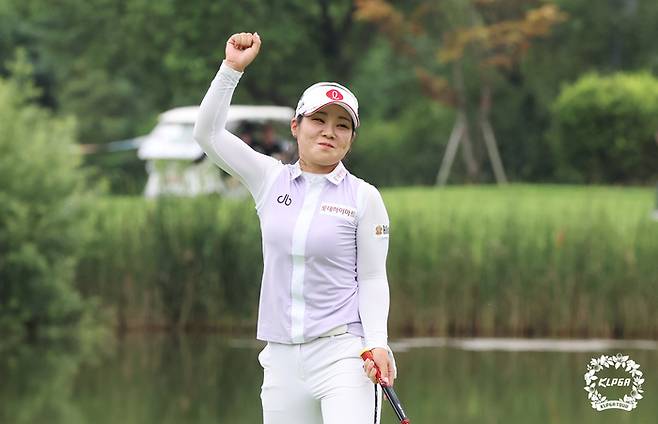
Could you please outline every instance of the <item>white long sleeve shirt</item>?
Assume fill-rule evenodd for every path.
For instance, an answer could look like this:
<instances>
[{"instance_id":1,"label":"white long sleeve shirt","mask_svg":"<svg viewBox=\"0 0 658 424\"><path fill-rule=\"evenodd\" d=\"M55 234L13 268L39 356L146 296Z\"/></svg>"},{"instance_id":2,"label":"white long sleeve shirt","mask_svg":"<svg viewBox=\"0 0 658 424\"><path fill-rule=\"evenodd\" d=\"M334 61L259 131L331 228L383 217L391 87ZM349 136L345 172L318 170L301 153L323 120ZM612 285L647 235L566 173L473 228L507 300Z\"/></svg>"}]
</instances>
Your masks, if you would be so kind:
<instances>
[{"instance_id":1,"label":"white long sleeve shirt","mask_svg":"<svg viewBox=\"0 0 658 424\"><path fill-rule=\"evenodd\" d=\"M382 198L375 187L349 173L341 162L329 175L303 173L298 163L289 165L257 152L224 128L232 94L242 74L223 63L202 102L193 135L211 160L246 186L255 201L262 232L264 266L259 307L257 338L265 341L290 344L308 342L337 327L345 325L348 332L365 337L365 348L383 347L387 349L387 320L389 308L389 291L386 273L386 259L388 247L389 220Z\"/></svg>"}]
</instances>

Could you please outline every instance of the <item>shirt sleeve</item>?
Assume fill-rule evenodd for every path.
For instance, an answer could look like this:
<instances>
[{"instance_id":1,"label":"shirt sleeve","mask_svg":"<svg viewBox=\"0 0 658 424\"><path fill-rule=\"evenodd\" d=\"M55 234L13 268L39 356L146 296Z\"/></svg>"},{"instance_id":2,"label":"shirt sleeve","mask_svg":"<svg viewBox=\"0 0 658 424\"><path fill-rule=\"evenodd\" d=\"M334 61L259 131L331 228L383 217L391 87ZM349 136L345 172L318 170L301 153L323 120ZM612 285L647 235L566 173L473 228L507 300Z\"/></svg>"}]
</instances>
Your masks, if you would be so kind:
<instances>
[{"instance_id":1,"label":"shirt sleeve","mask_svg":"<svg viewBox=\"0 0 658 424\"><path fill-rule=\"evenodd\" d=\"M356 240L357 244L357 276L359 291L359 311L364 331L366 349L379 347L388 349L387 344L387 321L389 309L389 289L386 271L386 260L389 242L389 220L387 212L380 194L375 187L367 183L363 183L360 189L360 203L359 207L362 211L359 215Z\"/></svg>"},{"instance_id":2,"label":"shirt sleeve","mask_svg":"<svg viewBox=\"0 0 658 424\"><path fill-rule=\"evenodd\" d=\"M265 188L267 177L277 168L283 166L281 162L269 156L256 152L239 138L229 132L225 128L230 102L236 86L243 73L235 70L223 62L211 85L202 101L193 134L195 139L212 161L222 169L240 180L248 189L258 204Z\"/></svg>"}]
</instances>

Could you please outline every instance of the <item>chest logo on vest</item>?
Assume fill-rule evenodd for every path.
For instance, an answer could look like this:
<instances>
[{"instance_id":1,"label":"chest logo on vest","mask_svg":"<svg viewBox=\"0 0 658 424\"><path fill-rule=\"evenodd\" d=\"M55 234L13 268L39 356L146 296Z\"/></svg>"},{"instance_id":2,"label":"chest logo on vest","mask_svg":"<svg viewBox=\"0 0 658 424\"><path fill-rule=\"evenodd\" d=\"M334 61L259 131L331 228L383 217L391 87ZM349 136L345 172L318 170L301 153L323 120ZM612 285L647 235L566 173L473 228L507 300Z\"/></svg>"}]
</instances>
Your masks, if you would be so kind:
<instances>
[{"instance_id":1,"label":"chest logo on vest","mask_svg":"<svg viewBox=\"0 0 658 424\"><path fill-rule=\"evenodd\" d=\"M290 206L292 202L292 198L287 194L283 195L281 195L277 197L277 202L286 206Z\"/></svg>"},{"instance_id":2,"label":"chest logo on vest","mask_svg":"<svg viewBox=\"0 0 658 424\"><path fill-rule=\"evenodd\" d=\"M355 208L349 206L332 203L323 202L320 207L320 214L341 217L351 219L355 219L357 215L357 212Z\"/></svg>"}]
</instances>

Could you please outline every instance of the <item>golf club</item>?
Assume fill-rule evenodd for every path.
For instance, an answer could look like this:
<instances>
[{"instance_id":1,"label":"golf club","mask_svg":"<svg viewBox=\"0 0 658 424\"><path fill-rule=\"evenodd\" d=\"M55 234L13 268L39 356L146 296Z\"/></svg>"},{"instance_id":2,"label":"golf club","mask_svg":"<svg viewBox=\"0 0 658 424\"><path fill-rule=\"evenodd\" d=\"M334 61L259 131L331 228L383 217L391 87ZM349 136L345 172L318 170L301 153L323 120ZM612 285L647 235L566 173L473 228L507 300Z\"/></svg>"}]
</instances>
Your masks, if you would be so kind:
<instances>
[{"instance_id":1,"label":"golf club","mask_svg":"<svg viewBox=\"0 0 658 424\"><path fill-rule=\"evenodd\" d=\"M383 381L379 368L375 364L376 374L376 379L378 383L384 391L401 424L410 424L410 420L406 415L400 402L393 388ZM364 361L368 359L372 360L374 364L373 356L371 350L366 350L361 353L361 357Z\"/></svg>"}]
</instances>

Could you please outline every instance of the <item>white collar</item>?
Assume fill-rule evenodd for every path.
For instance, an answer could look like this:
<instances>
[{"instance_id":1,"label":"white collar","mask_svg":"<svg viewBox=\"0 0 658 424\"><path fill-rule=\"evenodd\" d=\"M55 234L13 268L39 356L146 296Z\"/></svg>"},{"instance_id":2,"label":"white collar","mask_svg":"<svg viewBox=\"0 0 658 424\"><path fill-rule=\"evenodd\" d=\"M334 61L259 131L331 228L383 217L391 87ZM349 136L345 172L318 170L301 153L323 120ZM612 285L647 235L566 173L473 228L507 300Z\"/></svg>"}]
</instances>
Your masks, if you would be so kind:
<instances>
[{"instance_id":1,"label":"white collar","mask_svg":"<svg viewBox=\"0 0 658 424\"><path fill-rule=\"evenodd\" d=\"M348 173L347 169L346 169L341 160L332 172L323 176L335 185L339 185L341 183ZM290 177L292 181L302 175L302 171L298 160L295 164L291 165Z\"/></svg>"}]
</instances>

